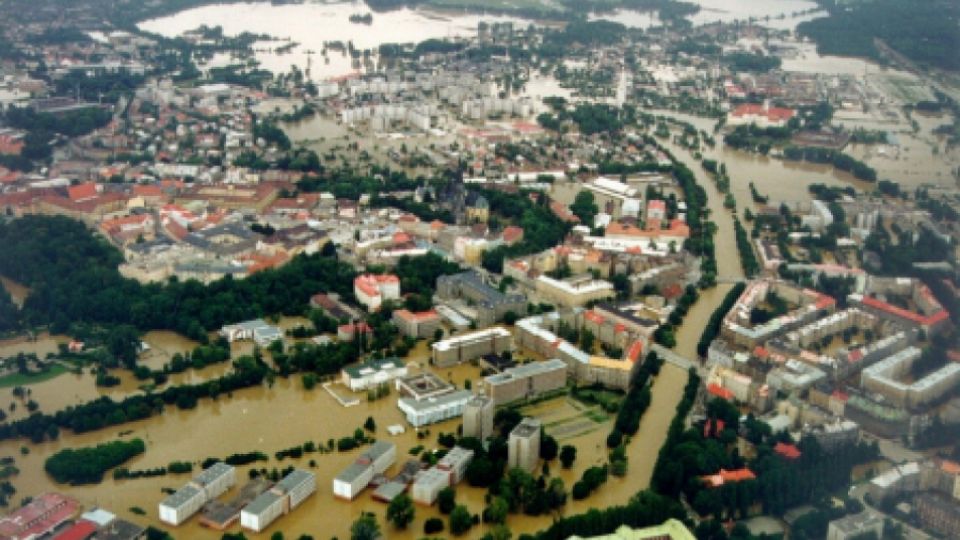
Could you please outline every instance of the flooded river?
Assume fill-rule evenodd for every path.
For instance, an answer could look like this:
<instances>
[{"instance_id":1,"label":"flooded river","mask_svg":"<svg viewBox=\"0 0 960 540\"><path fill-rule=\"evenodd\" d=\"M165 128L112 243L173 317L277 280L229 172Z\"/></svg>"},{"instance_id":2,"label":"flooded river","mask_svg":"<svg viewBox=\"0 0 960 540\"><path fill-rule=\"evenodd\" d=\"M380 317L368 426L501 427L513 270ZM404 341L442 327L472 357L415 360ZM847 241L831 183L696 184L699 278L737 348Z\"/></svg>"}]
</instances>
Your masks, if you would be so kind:
<instances>
[{"instance_id":1,"label":"flooded river","mask_svg":"<svg viewBox=\"0 0 960 540\"><path fill-rule=\"evenodd\" d=\"M364 2L318 3L311 2L273 5L267 2L216 4L183 11L176 14L139 23L140 29L169 37L173 37L202 26L222 26L226 35L251 32L300 43L288 53L277 53L275 49L285 44L280 42L258 46L257 57L263 68L276 72L287 72L293 64L305 68L313 51L311 73L316 80L342 76L356 71L348 54L329 49L324 56L325 42L351 42L357 50L372 49L375 53L381 44L417 42L432 38L450 38L476 35L478 22L511 22L525 26L531 22L515 17L462 13L442 13L407 8L384 12L372 12ZM349 16L371 14L373 18L371 25L349 23Z\"/></svg>"}]
</instances>

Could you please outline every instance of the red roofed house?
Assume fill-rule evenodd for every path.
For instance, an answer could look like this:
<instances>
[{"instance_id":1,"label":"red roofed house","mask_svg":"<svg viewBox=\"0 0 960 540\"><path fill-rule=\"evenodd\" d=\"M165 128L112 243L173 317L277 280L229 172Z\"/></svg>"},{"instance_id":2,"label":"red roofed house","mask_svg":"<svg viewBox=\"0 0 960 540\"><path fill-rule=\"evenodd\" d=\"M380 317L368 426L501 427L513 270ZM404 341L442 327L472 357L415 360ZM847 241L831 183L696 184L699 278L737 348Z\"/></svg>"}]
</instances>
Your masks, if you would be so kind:
<instances>
[{"instance_id":1,"label":"red roofed house","mask_svg":"<svg viewBox=\"0 0 960 540\"><path fill-rule=\"evenodd\" d=\"M714 396L730 401L734 400L734 395L732 391L724 388L717 384L713 383L707 386L708 393Z\"/></svg>"},{"instance_id":2,"label":"red roofed house","mask_svg":"<svg viewBox=\"0 0 960 540\"><path fill-rule=\"evenodd\" d=\"M749 480L756 479L755 474L749 469L745 467L743 468L729 471L721 468L717 474L702 476L701 479L706 483L708 487L714 488L719 487L727 483L731 483Z\"/></svg>"},{"instance_id":3,"label":"red roofed house","mask_svg":"<svg viewBox=\"0 0 960 540\"><path fill-rule=\"evenodd\" d=\"M778 454L787 459L792 460L798 459L801 455L800 451L795 445L779 442L774 446L774 451Z\"/></svg>"},{"instance_id":4,"label":"red roofed house","mask_svg":"<svg viewBox=\"0 0 960 540\"><path fill-rule=\"evenodd\" d=\"M727 124L733 126L755 124L759 127L763 128L770 127L782 127L786 126L788 121L795 116L795 111L791 109L774 107L770 107L768 103L762 104L741 104L728 114L727 120Z\"/></svg>"},{"instance_id":5,"label":"red roofed house","mask_svg":"<svg viewBox=\"0 0 960 540\"><path fill-rule=\"evenodd\" d=\"M354 283L354 291L358 302L362 304L372 311L379 309L384 300L395 300L400 298L400 282L398 277L394 275L383 275L365 274L355 278Z\"/></svg>"},{"instance_id":6,"label":"red roofed house","mask_svg":"<svg viewBox=\"0 0 960 540\"><path fill-rule=\"evenodd\" d=\"M0 154L11 155L20 155L24 145L22 138L18 136L4 135L0 135Z\"/></svg>"},{"instance_id":7,"label":"red roofed house","mask_svg":"<svg viewBox=\"0 0 960 540\"><path fill-rule=\"evenodd\" d=\"M503 242L508 245L511 245L522 240L524 235L524 231L523 228L515 226L509 226L504 229L502 236Z\"/></svg>"},{"instance_id":8,"label":"red roofed house","mask_svg":"<svg viewBox=\"0 0 960 540\"><path fill-rule=\"evenodd\" d=\"M392 320L402 334L415 338L424 338L432 336L436 330L440 327L441 318L437 312L433 310L424 311L415 313L405 309L400 309L393 312Z\"/></svg>"},{"instance_id":9,"label":"red roofed house","mask_svg":"<svg viewBox=\"0 0 960 540\"><path fill-rule=\"evenodd\" d=\"M89 182L68 187L68 197L71 201L78 202L94 198L98 195L97 184Z\"/></svg>"},{"instance_id":10,"label":"red roofed house","mask_svg":"<svg viewBox=\"0 0 960 540\"><path fill-rule=\"evenodd\" d=\"M373 330L366 322L360 322L355 324L351 323L339 326L337 330L337 336L340 341L350 342L354 340L359 333L367 336L367 341L373 338Z\"/></svg>"}]
</instances>

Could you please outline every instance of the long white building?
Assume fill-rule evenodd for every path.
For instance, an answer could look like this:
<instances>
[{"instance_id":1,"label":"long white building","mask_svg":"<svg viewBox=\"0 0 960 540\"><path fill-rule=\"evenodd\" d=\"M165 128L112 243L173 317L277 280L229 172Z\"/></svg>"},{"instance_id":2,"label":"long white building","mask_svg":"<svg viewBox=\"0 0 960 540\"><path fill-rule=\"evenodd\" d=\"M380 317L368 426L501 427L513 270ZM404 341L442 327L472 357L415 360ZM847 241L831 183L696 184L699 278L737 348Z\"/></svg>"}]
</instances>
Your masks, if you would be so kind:
<instances>
[{"instance_id":1,"label":"long white building","mask_svg":"<svg viewBox=\"0 0 960 540\"><path fill-rule=\"evenodd\" d=\"M198 511L207 502L219 496L235 484L236 479L234 467L221 462L218 462L200 473L191 481L159 504L159 518L162 522L176 526L180 524Z\"/></svg>"},{"instance_id":2,"label":"long white building","mask_svg":"<svg viewBox=\"0 0 960 540\"><path fill-rule=\"evenodd\" d=\"M316 477L314 473L299 469L295 469L269 490L263 493L242 509L240 515L241 527L257 532L261 532L280 516L290 512L316 491Z\"/></svg>"},{"instance_id":3,"label":"long white building","mask_svg":"<svg viewBox=\"0 0 960 540\"><path fill-rule=\"evenodd\" d=\"M460 390L417 401L413 398L406 397L398 399L398 407L406 416L408 422L414 427L418 427L461 416L467 403L472 399L473 395L470 390Z\"/></svg>"}]
</instances>

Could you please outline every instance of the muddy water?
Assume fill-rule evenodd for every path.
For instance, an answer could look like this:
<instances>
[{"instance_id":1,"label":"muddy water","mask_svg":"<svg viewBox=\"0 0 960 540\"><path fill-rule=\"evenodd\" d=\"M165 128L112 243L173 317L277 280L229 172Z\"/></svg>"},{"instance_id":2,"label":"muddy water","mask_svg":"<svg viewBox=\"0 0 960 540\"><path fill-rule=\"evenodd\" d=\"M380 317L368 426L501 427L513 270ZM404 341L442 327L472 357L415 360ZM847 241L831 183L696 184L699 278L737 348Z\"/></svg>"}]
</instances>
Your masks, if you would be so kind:
<instances>
[{"instance_id":1,"label":"muddy water","mask_svg":"<svg viewBox=\"0 0 960 540\"><path fill-rule=\"evenodd\" d=\"M431 435L421 442L411 429L399 437L386 436L385 427L391 424L407 425L395 404L396 395L371 403L364 401L356 407L344 408L320 388L307 393L296 376L287 380L279 379L272 388L262 387L240 391L216 401L204 400L196 410L182 411L170 408L161 416L92 433L78 435L64 434L59 441L32 445L29 456L18 455L23 441L0 442L0 455L15 455L22 473L13 481L21 495L32 495L48 490L61 490L76 497L86 505L100 505L134 521L157 525L156 506L163 497L161 487L179 487L187 478L174 476L116 482L110 478L95 486L74 487L54 485L43 471L43 459L61 448L91 445L114 439L122 430L147 441L148 452L126 465L133 469L157 467L176 459L198 461L209 456L220 456L257 449L269 453L310 440L319 442L351 434L370 414L376 418L380 436L398 443L398 459L402 460L410 448L421 443L433 448L438 432L456 430L457 420L430 426ZM652 466L686 378L681 370L666 365L655 383L652 405L630 447L630 469L626 479L613 478L587 501L569 503L565 512L581 512L591 507L625 502L631 495L648 484ZM369 499L369 491L351 504L333 499L330 489L332 478L356 457L358 451L343 454L309 455L297 461L259 463L271 469L295 463L306 468L311 458L317 460L318 493L294 513L282 519L258 538L282 529L286 533L347 537L349 525L362 511L374 511L383 522L385 506ZM571 471L562 471L557 464L552 467L569 489L586 467L604 461L604 439L612 422L611 418L561 438L561 444L575 444L581 455ZM545 422L583 422L581 406L560 398L531 407L529 413L542 417ZM475 512L483 511L485 491L463 485L458 488L458 500ZM511 516L510 525L515 532L534 531L550 524L550 517ZM193 520L171 532L179 538L219 538L220 533L203 529ZM424 520L437 514L436 509L418 508L416 520L407 533L397 534L385 526L391 538L420 537ZM461 366L437 373L461 386L465 379L479 379L477 367ZM186 340L161 333L147 336L148 341L168 351L193 345ZM79 388L93 388L92 380L66 375L45 384L63 381ZM415 365L426 359L426 346L420 345L410 358ZM147 510L147 516L139 516L130 511L133 506ZM246 478L248 467L241 467L240 478Z\"/></svg>"}]
</instances>

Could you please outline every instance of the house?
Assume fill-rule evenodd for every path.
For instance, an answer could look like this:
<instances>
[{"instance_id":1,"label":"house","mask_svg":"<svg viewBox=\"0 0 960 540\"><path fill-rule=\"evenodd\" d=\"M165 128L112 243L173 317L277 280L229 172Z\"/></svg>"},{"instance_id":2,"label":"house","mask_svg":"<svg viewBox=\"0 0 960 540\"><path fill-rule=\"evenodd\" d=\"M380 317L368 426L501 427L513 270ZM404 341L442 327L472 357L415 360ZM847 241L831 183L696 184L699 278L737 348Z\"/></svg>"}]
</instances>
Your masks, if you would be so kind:
<instances>
[{"instance_id":1,"label":"house","mask_svg":"<svg viewBox=\"0 0 960 540\"><path fill-rule=\"evenodd\" d=\"M744 468L733 470L726 470L721 468L719 472L715 474L702 476L701 478L709 488L716 488L728 483L732 483L756 479L755 474L749 469L745 467Z\"/></svg>"},{"instance_id":2,"label":"house","mask_svg":"<svg viewBox=\"0 0 960 540\"><path fill-rule=\"evenodd\" d=\"M400 298L400 281L398 277L394 275L384 275L364 274L355 278L354 283L354 292L357 300L371 311L377 310L384 301L392 300L396 300Z\"/></svg>"}]
</instances>

